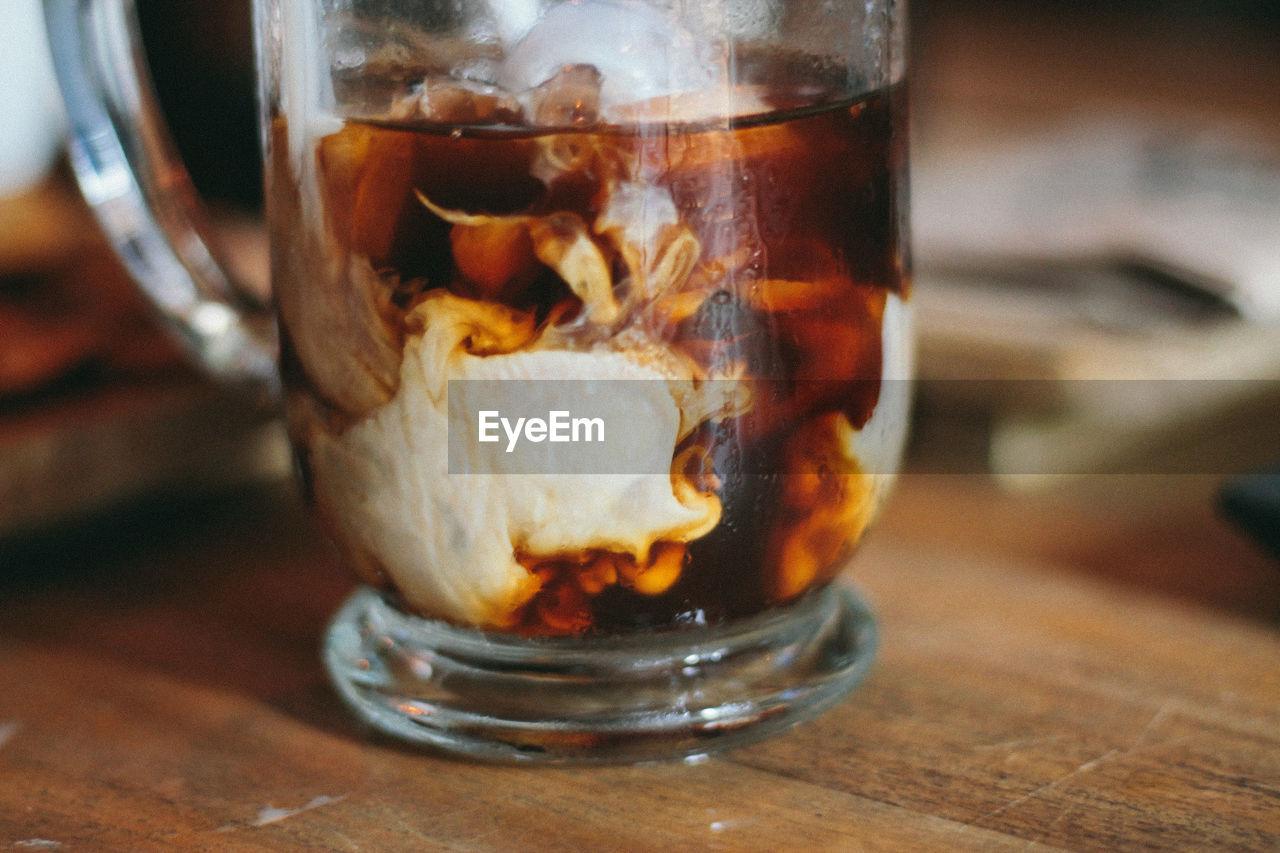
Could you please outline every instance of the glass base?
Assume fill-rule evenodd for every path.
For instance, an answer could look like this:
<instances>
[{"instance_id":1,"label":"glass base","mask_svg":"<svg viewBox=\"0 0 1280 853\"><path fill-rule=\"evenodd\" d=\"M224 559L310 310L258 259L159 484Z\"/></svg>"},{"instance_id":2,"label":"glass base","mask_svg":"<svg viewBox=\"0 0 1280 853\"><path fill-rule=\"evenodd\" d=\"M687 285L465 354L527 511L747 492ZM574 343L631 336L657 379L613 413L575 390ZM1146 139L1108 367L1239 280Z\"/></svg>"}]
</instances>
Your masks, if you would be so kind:
<instances>
[{"instance_id":1,"label":"glass base","mask_svg":"<svg viewBox=\"0 0 1280 853\"><path fill-rule=\"evenodd\" d=\"M709 753L757 740L821 713L847 694L869 670L877 647L877 631L870 610L855 592L835 584L785 609L718 628L651 632L616 638L520 638L455 627L396 611L374 589L360 589L348 599L326 631L323 661L343 699L359 717L384 734L474 758L518 762L631 762L671 759Z\"/></svg>"}]
</instances>

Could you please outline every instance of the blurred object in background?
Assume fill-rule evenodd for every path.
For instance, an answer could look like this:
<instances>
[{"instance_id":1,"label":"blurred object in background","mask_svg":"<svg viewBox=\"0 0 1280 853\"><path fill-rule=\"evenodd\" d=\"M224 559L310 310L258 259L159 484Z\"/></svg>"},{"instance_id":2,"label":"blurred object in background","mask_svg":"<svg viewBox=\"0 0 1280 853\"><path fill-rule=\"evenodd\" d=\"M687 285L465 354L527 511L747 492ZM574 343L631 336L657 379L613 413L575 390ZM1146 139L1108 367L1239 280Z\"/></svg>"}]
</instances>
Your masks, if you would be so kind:
<instances>
[{"instance_id":1,"label":"blurred object in background","mask_svg":"<svg viewBox=\"0 0 1280 853\"><path fill-rule=\"evenodd\" d=\"M1138 0L1120 4L935 0L919 21L913 190L921 386L918 450L949 444L966 447L968 470L988 470L1021 487L1060 483L1059 474L1105 472L1230 474L1267 461L1280 447L1280 126L1274 116L1280 87L1280 3L1269 0L1220 4ZM929 453L924 468L956 464Z\"/></svg>"},{"instance_id":2,"label":"blurred object in background","mask_svg":"<svg viewBox=\"0 0 1280 853\"><path fill-rule=\"evenodd\" d=\"M921 271L986 271L1074 265L1085 269L1110 268L1148 273L1154 313L1165 309L1161 292L1179 289L1203 302L1216 302L1251 321L1280 323L1280 146L1228 124L1195 126L1127 112L1069 118L1038 134L1020 133L952 143L944 159L923 159L915 170L917 259ZM1144 322L1127 311L1108 318L1105 299L1097 310L1098 324Z\"/></svg>"},{"instance_id":3,"label":"blurred object in background","mask_svg":"<svg viewBox=\"0 0 1280 853\"><path fill-rule=\"evenodd\" d=\"M37 184L47 173L59 152L65 129L65 117L53 72L44 29L41 0L8 0L3 30L0 34L0 113L4 122L4 131L0 135L0 198L15 195Z\"/></svg>"},{"instance_id":4,"label":"blurred object in background","mask_svg":"<svg viewBox=\"0 0 1280 853\"><path fill-rule=\"evenodd\" d=\"M1223 512L1230 520L1250 535L1276 559L1280 561L1280 463L1275 463L1268 469L1233 479L1223 488L1220 498L1220 505Z\"/></svg>"},{"instance_id":5,"label":"blurred object in background","mask_svg":"<svg viewBox=\"0 0 1280 853\"><path fill-rule=\"evenodd\" d=\"M287 451L279 427L258 402L213 386L190 367L180 349L170 340L102 237L65 175L59 180L0 203L0 371L0 541L164 494L197 495L258 479L284 477L288 470Z\"/></svg>"},{"instance_id":6,"label":"blurred object in background","mask_svg":"<svg viewBox=\"0 0 1280 853\"><path fill-rule=\"evenodd\" d=\"M55 168L65 122L49 64L39 0L16 0L17 14L1 39L7 39L0 57L0 101L7 126L0 136L0 541L161 494L197 494L287 472L287 455L277 423L259 402L213 386L191 368L114 256L74 187L66 167ZM147 46L156 45L156 77L197 184L212 202L218 237L246 281L265 283L267 253L256 210L261 206L248 2L142 0Z\"/></svg>"},{"instance_id":7,"label":"blurred object in background","mask_svg":"<svg viewBox=\"0 0 1280 853\"><path fill-rule=\"evenodd\" d=\"M259 148L250 0L136 0L142 35L160 104L197 189L216 209L227 205L254 211L261 206L261 157Z\"/></svg>"},{"instance_id":8,"label":"blurred object in background","mask_svg":"<svg viewBox=\"0 0 1280 853\"><path fill-rule=\"evenodd\" d=\"M0 202L0 414L39 403L43 396L99 383L108 375L180 370L182 359L167 337L160 333L133 285L97 233L96 226L74 191L64 183L51 182Z\"/></svg>"},{"instance_id":9,"label":"blurred object in background","mask_svg":"<svg viewBox=\"0 0 1280 853\"><path fill-rule=\"evenodd\" d=\"M66 119L51 62L40 0L11 0L0 40L0 111L5 127L0 136L0 407L13 408L18 401L71 377L112 362L136 362L148 347L126 351L146 325L138 322L138 302L110 259L83 251L96 229L65 177L49 177L65 140Z\"/></svg>"},{"instance_id":10,"label":"blurred object in background","mask_svg":"<svg viewBox=\"0 0 1280 853\"><path fill-rule=\"evenodd\" d=\"M262 172L252 35L251 0L137 0L137 11L148 62L159 103L178 150L207 209L215 243L223 262L239 283L266 302L270 295L268 249L262 219Z\"/></svg>"}]
</instances>

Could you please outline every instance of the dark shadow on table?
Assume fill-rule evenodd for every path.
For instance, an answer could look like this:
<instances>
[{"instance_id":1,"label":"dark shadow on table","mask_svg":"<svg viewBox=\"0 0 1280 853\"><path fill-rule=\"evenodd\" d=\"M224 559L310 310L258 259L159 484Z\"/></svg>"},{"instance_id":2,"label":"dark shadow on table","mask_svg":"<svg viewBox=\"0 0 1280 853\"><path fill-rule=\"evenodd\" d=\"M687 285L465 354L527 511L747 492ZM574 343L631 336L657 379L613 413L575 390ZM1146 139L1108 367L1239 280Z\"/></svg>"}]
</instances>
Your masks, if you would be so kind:
<instances>
[{"instance_id":1,"label":"dark shadow on table","mask_svg":"<svg viewBox=\"0 0 1280 853\"><path fill-rule=\"evenodd\" d=\"M105 658L186 681L251 696L311 726L355 740L368 734L352 719L330 687L319 658L320 637L328 620L355 583L290 486L282 484L197 497L157 496L83 520L42 531L0 539L0 641L13 640L76 653L90 660Z\"/></svg>"}]
</instances>

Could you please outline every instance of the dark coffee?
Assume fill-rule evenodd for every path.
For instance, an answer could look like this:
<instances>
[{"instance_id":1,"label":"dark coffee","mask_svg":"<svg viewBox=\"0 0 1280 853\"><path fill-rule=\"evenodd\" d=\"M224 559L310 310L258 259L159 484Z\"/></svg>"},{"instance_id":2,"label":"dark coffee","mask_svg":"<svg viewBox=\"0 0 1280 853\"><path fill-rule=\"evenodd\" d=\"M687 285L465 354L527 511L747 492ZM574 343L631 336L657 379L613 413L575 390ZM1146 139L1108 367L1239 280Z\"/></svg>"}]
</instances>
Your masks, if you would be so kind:
<instances>
[{"instance_id":1,"label":"dark coffee","mask_svg":"<svg viewBox=\"0 0 1280 853\"><path fill-rule=\"evenodd\" d=\"M887 302L905 297L905 110L898 89L804 107L797 96L747 93L758 108L722 120L604 122L597 116L590 67L573 67L548 99L521 104L479 89L420 87L381 115L349 121L315 145L314 199L304 190L277 204L320 209L323 235L299 257L278 259L291 418L315 501L352 564L411 609L455 622L526 634L600 633L721 622L789 601L830 580L857 544L877 501L876 465L859 458L858 433L877 410L888 337L904 331L886 320ZM683 427L672 450L670 509L690 512L687 522L648 521L666 511L642 503L616 520L628 533L610 537L607 519L558 548L544 541L554 522L528 521L488 480L474 511L448 509L471 481L396 454L443 452L415 434L413 409L405 382L455 380L490 357L519 379L573 379L575 359L597 371L614 358L659 381L741 381L750 399ZM484 537L468 524L500 527L499 545L511 544L506 572L467 590L473 562L491 559L465 545ZM416 507L403 522L381 522L408 501ZM335 336L361 341L354 355L329 342ZM443 330L466 326L444 345ZM525 115L556 128L531 128ZM380 477L405 481L383 490ZM416 535L430 546L414 555Z\"/></svg>"}]
</instances>

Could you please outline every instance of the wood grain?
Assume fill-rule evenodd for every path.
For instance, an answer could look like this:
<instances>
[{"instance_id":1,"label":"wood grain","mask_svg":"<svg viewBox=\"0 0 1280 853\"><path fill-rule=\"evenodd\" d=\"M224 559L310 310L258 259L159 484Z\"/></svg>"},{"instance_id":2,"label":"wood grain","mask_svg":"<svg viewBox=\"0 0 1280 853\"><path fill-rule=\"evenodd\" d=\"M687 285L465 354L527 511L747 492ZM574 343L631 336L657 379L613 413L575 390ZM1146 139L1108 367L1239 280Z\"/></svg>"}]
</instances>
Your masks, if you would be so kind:
<instances>
[{"instance_id":1,"label":"wood grain","mask_svg":"<svg viewBox=\"0 0 1280 853\"><path fill-rule=\"evenodd\" d=\"M930 531L940 498L961 518L980 511L992 524L1040 518L1043 529L1082 524L1063 496L1023 498L993 491L981 479L908 477L851 575L874 603L882 628L882 655L864 686L833 712L778 738L696 764L561 769L476 765L390 744L353 723L325 683L316 652L317 635L351 583L290 492L253 492L187 504L144 507L100 529L0 553L0 790L0 846L44 839L66 850L241 849L440 850L859 849L1275 849L1280 843L1280 642L1272 624L1050 560ZM1116 529L1141 512L1112 513Z\"/></svg>"}]
</instances>

